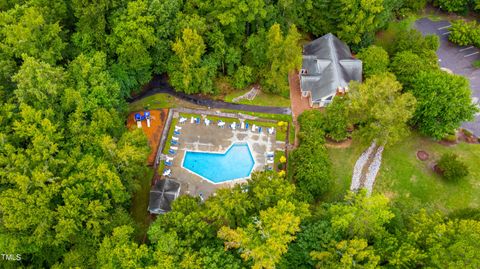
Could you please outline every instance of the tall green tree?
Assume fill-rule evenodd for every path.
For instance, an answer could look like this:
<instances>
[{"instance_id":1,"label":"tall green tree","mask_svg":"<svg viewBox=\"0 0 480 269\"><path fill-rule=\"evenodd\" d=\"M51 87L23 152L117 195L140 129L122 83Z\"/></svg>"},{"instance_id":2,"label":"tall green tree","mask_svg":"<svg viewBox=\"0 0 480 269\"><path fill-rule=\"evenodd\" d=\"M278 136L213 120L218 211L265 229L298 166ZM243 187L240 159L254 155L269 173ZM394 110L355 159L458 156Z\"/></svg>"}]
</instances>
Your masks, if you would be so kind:
<instances>
[{"instance_id":1,"label":"tall green tree","mask_svg":"<svg viewBox=\"0 0 480 269\"><path fill-rule=\"evenodd\" d=\"M409 133L407 122L412 118L415 108L416 101L411 93L401 93L401 84L396 80L394 75L389 73L382 75L375 75L367 79L363 84L357 83L351 83L350 90L348 95L349 103L349 117L359 127L354 134L368 144L375 140L381 145L385 144L390 145L395 144Z\"/></svg>"},{"instance_id":2,"label":"tall green tree","mask_svg":"<svg viewBox=\"0 0 480 269\"><path fill-rule=\"evenodd\" d=\"M284 38L279 24L274 24L267 33L266 43L267 41L268 47L266 53L269 65L265 71L264 78L264 87L267 91L288 96L289 90L288 77L288 73L293 70L298 69L301 65L301 48L299 45L300 35L294 25L290 27L287 35Z\"/></svg>"},{"instance_id":3,"label":"tall green tree","mask_svg":"<svg viewBox=\"0 0 480 269\"><path fill-rule=\"evenodd\" d=\"M188 28L183 30L182 37L177 39L177 40L172 46L175 55L173 56L169 66L170 83L174 86L176 90L184 92L188 94L197 93L210 93L213 89L213 77L217 66L208 65L208 61L202 58L206 50L206 46L201 36L194 30Z\"/></svg>"},{"instance_id":4,"label":"tall green tree","mask_svg":"<svg viewBox=\"0 0 480 269\"><path fill-rule=\"evenodd\" d=\"M112 32L107 39L110 49L113 54L111 57L116 60L112 62L111 72L118 82L119 80L122 89L123 96L128 96L131 92L150 80L152 73L152 65L153 59L151 58L150 51L157 41L155 35L154 22L155 18L149 13L147 1L143 0L129 2L126 9L121 9L113 15Z\"/></svg>"},{"instance_id":5,"label":"tall green tree","mask_svg":"<svg viewBox=\"0 0 480 269\"><path fill-rule=\"evenodd\" d=\"M423 134L439 139L458 128L462 122L471 120L477 110L472 103L470 95L471 93L468 80L463 77L438 70L432 71L421 72L414 80L411 91L417 100L417 106L412 121L419 129Z\"/></svg>"}]
</instances>

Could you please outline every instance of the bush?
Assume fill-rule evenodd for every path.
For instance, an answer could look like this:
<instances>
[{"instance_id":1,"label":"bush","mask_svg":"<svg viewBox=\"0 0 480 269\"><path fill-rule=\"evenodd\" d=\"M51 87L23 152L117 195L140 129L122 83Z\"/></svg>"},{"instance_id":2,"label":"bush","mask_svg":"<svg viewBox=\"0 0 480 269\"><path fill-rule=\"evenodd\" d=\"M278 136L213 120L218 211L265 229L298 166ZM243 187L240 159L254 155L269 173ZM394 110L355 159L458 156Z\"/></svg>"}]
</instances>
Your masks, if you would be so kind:
<instances>
[{"instance_id":1,"label":"bush","mask_svg":"<svg viewBox=\"0 0 480 269\"><path fill-rule=\"evenodd\" d=\"M444 141L451 142L456 142L457 140L457 138L455 134L450 134L446 135L443 139Z\"/></svg>"},{"instance_id":2,"label":"bush","mask_svg":"<svg viewBox=\"0 0 480 269\"><path fill-rule=\"evenodd\" d=\"M449 40L452 42L461 46L473 45L479 47L480 47L480 27L475 21L467 22L463 20L457 20L452 22L452 27L448 30L450 31Z\"/></svg>"},{"instance_id":3,"label":"bush","mask_svg":"<svg viewBox=\"0 0 480 269\"><path fill-rule=\"evenodd\" d=\"M357 54L357 58L362 59L363 67L363 73L365 77L369 77L373 75L378 74L384 73L388 71L389 59L388 53L381 47L373 45L367 48L363 49Z\"/></svg>"},{"instance_id":4,"label":"bush","mask_svg":"<svg viewBox=\"0 0 480 269\"><path fill-rule=\"evenodd\" d=\"M473 67L478 68L480 68L480 60L477 60L472 63Z\"/></svg>"},{"instance_id":5,"label":"bush","mask_svg":"<svg viewBox=\"0 0 480 269\"><path fill-rule=\"evenodd\" d=\"M333 103L329 105L326 109L323 125L327 136L332 139L336 141L340 141L346 139L348 135L347 131L349 122L348 121L348 109L346 101L347 99L339 96L334 99Z\"/></svg>"},{"instance_id":6,"label":"bush","mask_svg":"<svg viewBox=\"0 0 480 269\"><path fill-rule=\"evenodd\" d=\"M473 135L474 134L470 131L466 129L463 129L463 132L466 137L472 137Z\"/></svg>"},{"instance_id":7,"label":"bush","mask_svg":"<svg viewBox=\"0 0 480 269\"><path fill-rule=\"evenodd\" d=\"M468 168L462 161L458 159L458 155L451 153L447 153L442 155L442 156L438 162L437 165L441 172L443 177L448 180L456 181L465 177L469 174Z\"/></svg>"},{"instance_id":8,"label":"bush","mask_svg":"<svg viewBox=\"0 0 480 269\"><path fill-rule=\"evenodd\" d=\"M450 12L458 13L463 14L467 14L470 1L471 0L437 0L433 1L434 5L445 11Z\"/></svg>"}]
</instances>

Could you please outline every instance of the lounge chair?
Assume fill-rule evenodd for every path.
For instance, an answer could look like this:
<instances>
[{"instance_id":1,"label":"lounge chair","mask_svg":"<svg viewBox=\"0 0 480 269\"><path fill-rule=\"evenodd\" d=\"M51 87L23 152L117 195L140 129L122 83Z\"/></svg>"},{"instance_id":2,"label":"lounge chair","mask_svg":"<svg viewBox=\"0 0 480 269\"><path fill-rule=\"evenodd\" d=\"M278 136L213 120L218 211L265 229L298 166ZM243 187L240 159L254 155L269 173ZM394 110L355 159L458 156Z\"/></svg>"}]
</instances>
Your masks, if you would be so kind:
<instances>
[{"instance_id":1,"label":"lounge chair","mask_svg":"<svg viewBox=\"0 0 480 269\"><path fill-rule=\"evenodd\" d=\"M172 136L172 140L174 140L178 141L180 139L178 137Z\"/></svg>"},{"instance_id":2,"label":"lounge chair","mask_svg":"<svg viewBox=\"0 0 480 269\"><path fill-rule=\"evenodd\" d=\"M273 164L274 162L274 160L272 159L267 159L267 162L265 163L269 164Z\"/></svg>"},{"instance_id":3,"label":"lounge chair","mask_svg":"<svg viewBox=\"0 0 480 269\"><path fill-rule=\"evenodd\" d=\"M166 156L166 161L169 162L173 160L175 158L168 156Z\"/></svg>"},{"instance_id":4,"label":"lounge chair","mask_svg":"<svg viewBox=\"0 0 480 269\"><path fill-rule=\"evenodd\" d=\"M224 127L226 123L222 121L219 121L218 126L222 128L224 128Z\"/></svg>"},{"instance_id":5,"label":"lounge chair","mask_svg":"<svg viewBox=\"0 0 480 269\"><path fill-rule=\"evenodd\" d=\"M206 126L210 126L209 125L211 121L207 119L204 120Z\"/></svg>"},{"instance_id":6,"label":"lounge chair","mask_svg":"<svg viewBox=\"0 0 480 269\"><path fill-rule=\"evenodd\" d=\"M176 154L176 151L175 151L171 149L169 149L169 154L173 154L172 155Z\"/></svg>"},{"instance_id":7,"label":"lounge chair","mask_svg":"<svg viewBox=\"0 0 480 269\"><path fill-rule=\"evenodd\" d=\"M178 131L174 131L175 136L176 135L180 135L181 133Z\"/></svg>"},{"instance_id":8,"label":"lounge chair","mask_svg":"<svg viewBox=\"0 0 480 269\"><path fill-rule=\"evenodd\" d=\"M255 132L256 130L256 126L254 123L252 126L252 132Z\"/></svg>"},{"instance_id":9,"label":"lounge chair","mask_svg":"<svg viewBox=\"0 0 480 269\"><path fill-rule=\"evenodd\" d=\"M177 130L177 131L182 129L183 128L179 126L175 126L175 130Z\"/></svg>"},{"instance_id":10,"label":"lounge chair","mask_svg":"<svg viewBox=\"0 0 480 269\"><path fill-rule=\"evenodd\" d=\"M196 120L196 124L200 124L200 118L197 117Z\"/></svg>"},{"instance_id":11,"label":"lounge chair","mask_svg":"<svg viewBox=\"0 0 480 269\"><path fill-rule=\"evenodd\" d=\"M248 130L249 128L249 123L246 123L245 125L245 129Z\"/></svg>"},{"instance_id":12,"label":"lounge chair","mask_svg":"<svg viewBox=\"0 0 480 269\"><path fill-rule=\"evenodd\" d=\"M245 123L243 122L241 122L241 127L239 128L244 129L245 129Z\"/></svg>"},{"instance_id":13,"label":"lounge chair","mask_svg":"<svg viewBox=\"0 0 480 269\"><path fill-rule=\"evenodd\" d=\"M230 125L231 129L235 130L236 128L236 123L234 122Z\"/></svg>"},{"instance_id":14,"label":"lounge chair","mask_svg":"<svg viewBox=\"0 0 480 269\"><path fill-rule=\"evenodd\" d=\"M194 123L195 119L192 115L190 122L192 125Z\"/></svg>"},{"instance_id":15,"label":"lounge chair","mask_svg":"<svg viewBox=\"0 0 480 269\"><path fill-rule=\"evenodd\" d=\"M274 156L274 152L266 152L266 156L269 157L273 157Z\"/></svg>"},{"instance_id":16,"label":"lounge chair","mask_svg":"<svg viewBox=\"0 0 480 269\"><path fill-rule=\"evenodd\" d=\"M179 142L174 140L173 139L170 143L172 144L170 145L179 145Z\"/></svg>"},{"instance_id":17,"label":"lounge chair","mask_svg":"<svg viewBox=\"0 0 480 269\"><path fill-rule=\"evenodd\" d=\"M163 163L167 166L172 166L172 163L168 161L166 161Z\"/></svg>"},{"instance_id":18,"label":"lounge chair","mask_svg":"<svg viewBox=\"0 0 480 269\"><path fill-rule=\"evenodd\" d=\"M171 169L165 169L163 173L163 176L170 176L171 174Z\"/></svg>"},{"instance_id":19,"label":"lounge chair","mask_svg":"<svg viewBox=\"0 0 480 269\"><path fill-rule=\"evenodd\" d=\"M262 127L259 127L259 131L257 132L262 133Z\"/></svg>"},{"instance_id":20,"label":"lounge chair","mask_svg":"<svg viewBox=\"0 0 480 269\"><path fill-rule=\"evenodd\" d=\"M186 119L188 118L182 117L179 119L179 123L183 124L184 123L188 120Z\"/></svg>"},{"instance_id":21,"label":"lounge chair","mask_svg":"<svg viewBox=\"0 0 480 269\"><path fill-rule=\"evenodd\" d=\"M274 133L275 132L275 128L273 127L269 128L268 127L268 132L270 135Z\"/></svg>"},{"instance_id":22,"label":"lounge chair","mask_svg":"<svg viewBox=\"0 0 480 269\"><path fill-rule=\"evenodd\" d=\"M178 147L176 146L170 146L170 149L177 150L178 150Z\"/></svg>"}]
</instances>

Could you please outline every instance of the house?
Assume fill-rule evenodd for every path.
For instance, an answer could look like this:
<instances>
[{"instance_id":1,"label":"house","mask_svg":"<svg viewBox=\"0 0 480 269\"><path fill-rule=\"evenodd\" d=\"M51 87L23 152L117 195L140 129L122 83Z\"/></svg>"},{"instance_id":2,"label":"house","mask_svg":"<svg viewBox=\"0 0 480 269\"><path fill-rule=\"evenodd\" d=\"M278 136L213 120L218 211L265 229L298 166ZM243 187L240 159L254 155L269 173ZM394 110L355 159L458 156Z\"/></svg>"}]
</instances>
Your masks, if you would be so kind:
<instances>
[{"instance_id":1,"label":"house","mask_svg":"<svg viewBox=\"0 0 480 269\"><path fill-rule=\"evenodd\" d=\"M310 107L323 107L332 102L335 96L345 94L348 90L348 85L351 80L361 81L362 75L362 62L352 56L350 49L347 45L332 34L329 33L305 45L303 49L303 54L302 69L299 75L302 98L309 98Z\"/></svg>"},{"instance_id":2,"label":"house","mask_svg":"<svg viewBox=\"0 0 480 269\"><path fill-rule=\"evenodd\" d=\"M160 180L156 182L153 188L150 192L148 211L152 214L163 214L171 210L171 203L179 196L180 190L180 183L168 178L166 179Z\"/></svg>"}]
</instances>

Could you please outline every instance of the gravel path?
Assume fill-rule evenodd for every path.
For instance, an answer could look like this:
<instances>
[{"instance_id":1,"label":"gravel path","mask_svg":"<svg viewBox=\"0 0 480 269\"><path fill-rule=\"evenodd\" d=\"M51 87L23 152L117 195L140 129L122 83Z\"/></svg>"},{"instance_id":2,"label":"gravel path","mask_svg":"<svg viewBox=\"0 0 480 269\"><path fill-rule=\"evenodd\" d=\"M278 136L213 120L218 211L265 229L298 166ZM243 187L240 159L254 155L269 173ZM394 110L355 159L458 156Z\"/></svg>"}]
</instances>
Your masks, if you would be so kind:
<instances>
[{"instance_id":1,"label":"gravel path","mask_svg":"<svg viewBox=\"0 0 480 269\"><path fill-rule=\"evenodd\" d=\"M372 192L375 179L381 166L382 155L384 148L383 146L377 146L375 142L373 142L368 149L364 151L357 161L354 168L350 190L357 191L362 188L367 189L367 193L369 196Z\"/></svg>"}]
</instances>

